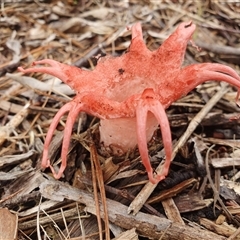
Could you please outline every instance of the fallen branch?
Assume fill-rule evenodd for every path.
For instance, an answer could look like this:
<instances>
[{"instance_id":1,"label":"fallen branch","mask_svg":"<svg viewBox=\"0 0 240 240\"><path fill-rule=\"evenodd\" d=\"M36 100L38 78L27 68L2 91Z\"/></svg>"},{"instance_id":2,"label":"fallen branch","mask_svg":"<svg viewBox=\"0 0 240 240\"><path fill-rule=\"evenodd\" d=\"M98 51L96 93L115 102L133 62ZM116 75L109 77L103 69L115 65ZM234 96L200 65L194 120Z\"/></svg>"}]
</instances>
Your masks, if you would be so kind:
<instances>
[{"instance_id":1,"label":"fallen branch","mask_svg":"<svg viewBox=\"0 0 240 240\"><path fill-rule=\"evenodd\" d=\"M135 216L127 214L127 206L113 200L107 199L108 212L109 216L109 220L116 225L121 227L125 229L129 229L136 228L137 233L143 236L156 239L175 240L183 239L186 240L200 239L204 240L213 239L218 240L222 240L226 239L226 238L211 232L198 227L192 227L173 222L165 218L160 218L160 217L140 212ZM92 214L96 215L96 205L93 194L82 190L76 189L68 185L58 181L54 180L50 180L46 179L40 186L40 191L42 195L46 198L53 200L60 201L67 199L79 202L86 205L86 211ZM101 217L104 218L103 206L100 200L100 209Z\"/></svg>"}]
</instances>

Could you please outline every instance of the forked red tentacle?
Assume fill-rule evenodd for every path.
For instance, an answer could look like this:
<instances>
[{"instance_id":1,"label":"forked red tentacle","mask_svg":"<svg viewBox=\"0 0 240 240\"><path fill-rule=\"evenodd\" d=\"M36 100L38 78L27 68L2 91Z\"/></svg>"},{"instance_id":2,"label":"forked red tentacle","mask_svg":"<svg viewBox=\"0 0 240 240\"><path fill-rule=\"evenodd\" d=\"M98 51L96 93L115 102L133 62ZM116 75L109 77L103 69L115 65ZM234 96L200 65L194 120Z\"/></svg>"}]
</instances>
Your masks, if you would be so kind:
<instances>
[{"instance_id":1,"label":"forked red tentacle","mask_svg":"<svg viewBox=\"0 0 240 240\"><path fill-rule=\"evenodd\" d=\"M43 154L42 158L42 162L41 164L43 168L49 167L50 166L50 162L48 156L48 152L49 148L54 132L56 129L59 122L61 118L65 113L70 111L72 107L72 103L70 102L66 104L65 104L57 113L54 117L52 121L48 130L44 144Z\"/></svg>"},{"instance_id":2,"label":"forked red tentacle","mask_svg":"<svg viewBox=\"0 0 240 240\"><path fill-rule=\"evenodd\" d=\"M41 60L33 62L33 64L34 66L39 64L40 65L47 64L51 66L38 67L34 67L26 69L24 69L21 67L18 68L18 70L24 73L31 73L35 72L42 73L46 73L56 77L60 79L67 84L73 89L75 90L77 89L74 89L75 84L76 84L73 79L72 76L77 76L79 73L79 76L82 72L83 71L79 68L55 61L56 60L47 59L43 59L45 60Z\"/></svg>"},{"instance_id":3,"label":"forked red tentacle","mask_svg":"<svg viewBox=\"0 0 240 240\"><path fill-rule=\"evenodd\" d=\"M168 118L166 114L165 110L163 106L159 101L155 100L154 102L155 104L149 106L149 111L151 111L154 115L158 121L159 125L160 125L163 143L166 158L165 161L161 175L154 176L156 180L160 181L166 177L164 176L167 176L169 169L171 161L172 153L172 142L171 131Z\"/></svg>"},{"instance_id":4,"label":"forked red tentacle","mask_svg":"<svg viewBox=\"0 0 240 240\"><path fill-rule=\"evenodd\" d=\"M139 105L136 109L136 119L137 123L136 125L137 131L138 147L142 161L143 164L148 174L149 179L153 184L155 181L155 180L153 176L153 169L152 169L148 154L147 142L146 133L146 126L147 118L148 108L145 104L139 103Z\"/></svg>"},{"instance_id":5,"label":"forked red tentacle","mask_svg":"<svg viewBox=\"0 0 240 240\"><path fill-rule=\"evenodd\" d=\"M240 79L238 80L237 80L234 78L228 75L218 72L205 71L204 73L206 74L202 74L202 77L205 77L209 79L207 80L212 80L223 81L235 86L236 87L238 88L238 92L236 96L236 101L238 100L240 92ZM209 76L206 76L207 75Z\"/></svg>"},{"instance_id":6,"label":"forked red tentacle","mask_svg":"<svg viewBox=\"0 0 240 240\"><path fill-rule=\"evenodd\" d=\"M62 63L60 63L54 60L49 59L46 59L42 60L36 61L32 63L33 66L38 65L40 65L47 64L51 66L47 66L43 67L44 66L38 67L34 67L26 69L24 69L21 67L18 68L18 70L24 73L34 73L32 72L46 73L51 75L57 77L62 80L66 78L67 77L65 73L62 70Z\"/></svg>"},{"instance_id":7,"label":"forked red tentacle","mask_svg":"<svg viewBox=\"0 0 240 240\"><path fill-rule=\"evenodd\" d=\"M213 64L213 66L210 65L212 64L195 64L186 67L181 71L181 75L180 75L185 81L186 85L185 92L187 93L197 86L198 85L206 81L214 80L215 81L223 81L228 83L238 88L238 92L237 97L239 96L240 86L240 78L234 70L227 66L223 66L219 64Z\"/></svg>"},{"instance_id":8,"label":"forked red tentacle","mask_svg":"<svg viewBox=\"0 0 240 240\"><path fill-rule=\"evenodd\" d=\"M172 150L171 132L168 119L164 108L158 99L154 98L155 94L154 94L152 89L147 89L142 93L142 98L139 103L136 109L137 129L138 146L141 158L144 165L148 174L149 179L153 184L157 183L165 178L168 173L169 168L171 160ZM149 111L152 112L157 119L160 125L162 133L163 144L165 149L166 159L163 168L163 172L159 175L153 176L153 171L148 154L147 142L146 133L146 128L147 116Z\"/></svg>"},{"instance_id":9,"label":"forked red tentacle","mask_svg":"<svg viewBox=\"0 0 240 240\"><path fill-rule=\"evenodd\" d=\"M211 80L219 81L223 81L235 86L235 87L240 88L240 79L238 80L235 78L231 76L225 74L221 72L214 72L206 70L203 70L202 74L201 72L201 76L197 76L197 80L198 79L202 82L208 81ZM204 79L206 80L201 80Z\"/></svg>"},{"instance_id":10,"label":"forked red tentacle","mask_svg":"<svg viewBox=\"0 0 240 240\"><path fill-rule=\"evenodd\" d=\"M240 80L240 78L236 71L235 71L231 68L229 66L221 65L223 64L213 63L203 63L201 64L191 65L188 67L193 66L199 66L200 69L212 71L217 72L219 72L230 75L231 76L236 79L238 79L239 82Z\"/></svg>"},{"instance_id":11,"label":"forked red tentacle","mask_svg":"<svg viewBox=\"0 0 240 240\"><path fill-rule=\"evenodd\" d=\"M61 165L59 170L57 174L54 169L50 164L49 166L55 178L58 179L62 176L65 169L67 165L67 156L70 143L73 126L77 117L82 110L83 108L83 104L76 102L75 103L74 100L69 103L71 108L68 115L64 131L64 135L62 144L61 159Z\"/></svg>"}]
</instances>

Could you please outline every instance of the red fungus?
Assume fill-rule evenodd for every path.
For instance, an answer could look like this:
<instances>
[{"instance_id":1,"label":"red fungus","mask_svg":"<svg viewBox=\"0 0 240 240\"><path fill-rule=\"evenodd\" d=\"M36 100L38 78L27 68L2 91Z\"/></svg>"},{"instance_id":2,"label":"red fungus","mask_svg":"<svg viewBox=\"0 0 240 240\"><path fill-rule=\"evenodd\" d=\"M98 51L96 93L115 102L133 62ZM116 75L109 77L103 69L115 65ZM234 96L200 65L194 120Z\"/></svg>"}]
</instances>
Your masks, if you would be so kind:
<instances>
[{"instance_id":1,"label":"red fungus","mask_svg":"<svg viewBox=\"0 0 240 240\"><path fill-rule=\"evenodd\" d=\"M62 175L67 163L67 153L71 136L73 124L79 112L84 111L92 115L100 118L100 132L101 140L105 146L119 146L124 152L138 144L139 151L150 181L156 183L164 179L168 172L171 159L172 145L171 134L168 120L166 115L165 110L170 104L184 95L203 82L210 80L224 81L229 83L240 89L240 78L236 72L230 67L215 63L193 64L186 67L182 67L185 51L188 43L195 29L195 25L191 21L186 23L181 23L169 38L164 41L160 48L154 51L149 51L143 41L141 25L139 22L132 27L132 41L127 52L119 57L114 57L108 56L100 58L96 67L93 71L84 70L48 59L37 61L33 64L47 64L51 67L44 67L24 69L20 67L19 70L24 73L40 72L50 74L59 78L77 92L74 99L62 107L53 119L46 137L43 153L42 166L51 168L55 178L59 179ZM166 157L162 173L154 177L148 154L147 143L152 137L153 133L157 128L160 124ZM62 162L59 172L56 174L50 163L48 156L49 147L52 137L61 117L68 112L69 112L64 133L61 156Z\"/></svg>"}]
</instances>

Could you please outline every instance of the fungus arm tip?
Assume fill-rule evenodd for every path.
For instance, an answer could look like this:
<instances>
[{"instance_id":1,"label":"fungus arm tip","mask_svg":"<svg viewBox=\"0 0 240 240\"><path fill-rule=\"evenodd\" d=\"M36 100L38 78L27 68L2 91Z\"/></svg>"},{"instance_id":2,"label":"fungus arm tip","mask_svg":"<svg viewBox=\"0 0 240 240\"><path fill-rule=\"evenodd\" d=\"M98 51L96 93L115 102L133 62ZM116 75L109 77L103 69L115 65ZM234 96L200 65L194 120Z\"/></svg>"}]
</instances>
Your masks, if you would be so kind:
<instances>
[{"instance_id":1,"label":"fungus arm tip","mask_svg":"<svg viewBox=\"0 0 240 240\"><path fill-rule=\"evenodd\" d=\"M140 101L138 106L136 110L137 124L137 130L138 146L141 158L144 165L148 174L149 180L154 184L166 178L165 177L168 173L171 161L172 151L172 141L170 128L168 119L163 106L161 104L157 99L145 98ZM148 154L147 144L146 131L146 127L147 117L148 111L152 112L158 121L160 125L162 134L163 143L165 151L166 157L162 172L160 175L153 176L153 171Z\"/></svg>"}]
</instances>

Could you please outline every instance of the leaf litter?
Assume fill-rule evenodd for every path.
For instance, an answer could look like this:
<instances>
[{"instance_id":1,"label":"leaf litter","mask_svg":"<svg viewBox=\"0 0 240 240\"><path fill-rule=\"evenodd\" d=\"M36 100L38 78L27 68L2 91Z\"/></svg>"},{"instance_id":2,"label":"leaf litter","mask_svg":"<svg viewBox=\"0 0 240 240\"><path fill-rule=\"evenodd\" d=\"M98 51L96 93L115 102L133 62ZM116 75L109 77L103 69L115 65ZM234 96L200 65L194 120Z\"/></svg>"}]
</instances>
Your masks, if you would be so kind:
<instances>
[{"instance_id":1,"label":"leaf litter","mask_svg":"<svg viewBox=\"0 0 240 240\"><path fill-rule=\"evenodd\" d=\"M12 238L19 239L34 239L47 237L54 239L85 239L121 239L121 235L126 234L124 239L163 239L179 239L179 232L183 232L182 239L238 239L240 222L239 161L238 155L240 131L239 126L239 109L234 105L235 89L213 82L206 82L175 103L167 110L175 144L175 156L168 178L155 187L149 186L144 169L141 165L137 149L123 156L112 155L98 144L98 120L81 114L75 126L68 155L69 166L65 172L65 181L55 181L47 169L43 172L40 165L43 142L50 123L57 110L74 95L71 89L59 81L46 75L36 74L29 76L21 76L17 71L18 66L30 66L34 60L49 58L87 69L94 69L95 57L101 54L119 55L126 51L130 41L130 34L126 27L140 21L143 27L144 39L150 49L154 50L164 41L180 22L191 20L197 25L197 30L193 38L197 46L201 47L201 52L189 47L185 59L186 64L201 62L214 62L229 65L239 73L240 22L238 16L240 12L240 4L236 2L210 1L199 2L181 1L65 1L5 1L1 4L0 81L0 116L1 120L0 133L0 166L1 170L0 191L1 216L7 214L6 209L16 217L11 219L11 229L3 228L7 237L7 230L14 232L17 224L18 232ZM152 163L156 168L163 155L159 129L149 145ZM92 176L90 155L99 160L105 181L105 189L102 184L92 182ZM51 159L59 160L61 133L67 120L63 118L58 127L58 132L52 145ZM196 117L200 111L212 97L224 89L228 92L222 95L201 118ZM108 215L110 225L101 227L99 231L96 215L104 219L104 212L101 203L104 199L105 190ZM95 183L95 191L102 191L97 214L93 191ZM189 129L193 119L196 125L194 130ZM209 171L204 171L207 157ZM181 144L176 143L178 139L183 139ZM93 144L97 151L93 151ZM203 161L199 157L199 152Z\"/></svg>"}]
</instances>

